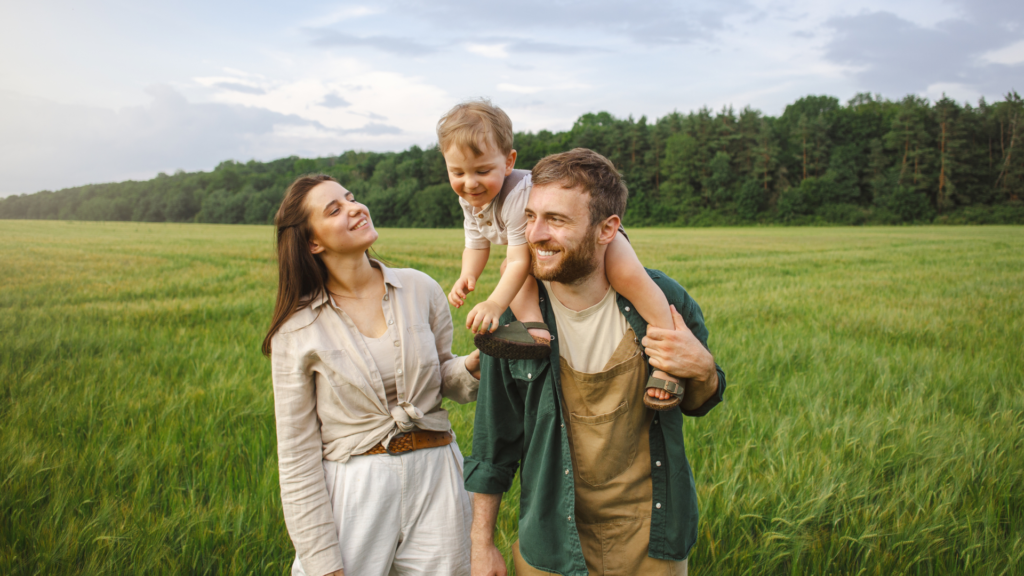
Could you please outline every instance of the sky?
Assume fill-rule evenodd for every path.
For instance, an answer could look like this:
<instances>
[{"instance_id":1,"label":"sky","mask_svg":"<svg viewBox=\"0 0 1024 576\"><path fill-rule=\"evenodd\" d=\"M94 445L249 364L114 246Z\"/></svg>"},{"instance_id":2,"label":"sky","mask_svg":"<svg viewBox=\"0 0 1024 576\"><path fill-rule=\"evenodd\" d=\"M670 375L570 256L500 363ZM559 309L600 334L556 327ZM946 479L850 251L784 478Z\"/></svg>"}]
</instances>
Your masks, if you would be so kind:
<instances>
[{"instance_id":1,"label":"sky","mask_svg":"<svg viewBox=\"0 0 1024 576\"><path fill-rule=\"evenodd\" d=\"M791 0L692 0L686 1L532 0L504 3L461 0L281 3L196 1L163 2L92 0L86 2L35 0L0 4L0 196L102 182L148 179L160 172L211 170L221 161L326 156L349 150L389 151L434 145L436 120L456 102L485 96L508 112L517 131L566 130L584 113L607 111L618 117L657 118L673 111L750 106L775 117L800 96L827 94L845 101L862 91L897 100L911 93L935 100L945 94L962 102L996 101L1013 88L1024 93L1024 3L1019 0Z\"/></svg>"}]
</instances>

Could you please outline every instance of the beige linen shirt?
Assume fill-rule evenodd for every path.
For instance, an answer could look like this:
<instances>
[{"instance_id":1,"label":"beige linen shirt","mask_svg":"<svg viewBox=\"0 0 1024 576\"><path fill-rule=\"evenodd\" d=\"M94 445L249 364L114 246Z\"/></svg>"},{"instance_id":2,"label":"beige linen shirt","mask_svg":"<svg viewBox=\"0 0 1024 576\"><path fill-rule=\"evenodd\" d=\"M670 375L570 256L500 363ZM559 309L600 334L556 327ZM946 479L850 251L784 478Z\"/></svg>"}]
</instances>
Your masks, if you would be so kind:
<instances>
[{"instance_id":1,"label":"beige linen shirt","mask_svg":"<svg viewBox=\"0 0 1024 576\"><path fill-rule=\"evenodd\" d=\"M353 321L324 294L291 316L272 339L272 367L282 505L289 533L305 570L310 574L321 574L344 568L324 477L321 460L344 462L381 442L387 445L394 435L416 429L443 431L451 430L447 412L440 405L443 396L464 404L475 400L479 383L465 368L465 358L451 354L453 327L446 297L440 286L426 274L412 269L392 269L371 260L383 273L386 291L381 303L387 325L387 334L393 343L398 404L390 410L378 368Z\"/></svg>"},{"instance_id":2,"label":"beige linen shirt","mask_svg":"<svg viewBox=\"0 0 1024 576\"><path fill-rule=\"evenodd\" d=\"M478 211L461 197L459 201L464 213L465 247L473 249L487 248L492 244L515 246L526 243L526 227L527 221L525 211L532 185L532 178L528 171L516 170L505 180L510 184L514 183L502 200L502 194L498 195L487 205ZM496 217L497 212L501 218Z\"/></svg>"}]
</instances>

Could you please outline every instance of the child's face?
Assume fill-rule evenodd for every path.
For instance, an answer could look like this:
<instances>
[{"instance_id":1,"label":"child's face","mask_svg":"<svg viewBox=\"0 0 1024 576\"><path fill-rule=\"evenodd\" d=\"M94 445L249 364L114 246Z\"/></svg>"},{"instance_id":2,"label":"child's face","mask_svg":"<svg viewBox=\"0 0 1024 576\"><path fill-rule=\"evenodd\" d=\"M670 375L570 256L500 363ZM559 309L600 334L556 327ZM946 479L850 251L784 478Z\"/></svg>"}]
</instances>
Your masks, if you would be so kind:
<instances>
[{"instance_id":1,"label":"child's face","mask_svg":"<svg viewBox=\"0 0 1024 576\"><path fill-rule=\"evenodd\" d=\"M477 144L483 153L478 157L470 149L463 149L453 145L443 152L451 185L458 195L475 208L482 208L492 201L501 190L505 179L512 171L516 157L515 149L506 155L490 141Z\"/></svg>"}]
</instances>

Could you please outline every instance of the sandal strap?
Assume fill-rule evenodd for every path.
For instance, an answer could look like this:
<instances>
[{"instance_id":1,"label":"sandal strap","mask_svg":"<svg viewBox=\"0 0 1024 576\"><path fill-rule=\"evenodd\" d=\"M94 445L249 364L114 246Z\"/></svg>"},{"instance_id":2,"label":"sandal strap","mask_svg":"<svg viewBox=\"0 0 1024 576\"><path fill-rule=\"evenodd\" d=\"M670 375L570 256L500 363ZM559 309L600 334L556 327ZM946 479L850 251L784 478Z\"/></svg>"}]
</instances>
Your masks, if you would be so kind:
<instances>
[{"instance_id":1,"label":"sandal strap","mask_svg":"<svg viewBox=\"0 0 1024 576\"><path fill-rule=\"evenodd\" d=\"M537 329L550 330L547 324L543 322L518 322L528 329Z\"/></svg>"},{"instance_id":2,"label":"sandal strap","mask_svg":"<svg viewBox=\"0 0 1024 576\"><path fill-rule=\"evenodd\" d=\"M668 381L657 377L651 376L647 383L646 388L656 388L663 389L674 395L683 395L685 391L685 386L681 383Z\"/></svg>"}]
</instances>

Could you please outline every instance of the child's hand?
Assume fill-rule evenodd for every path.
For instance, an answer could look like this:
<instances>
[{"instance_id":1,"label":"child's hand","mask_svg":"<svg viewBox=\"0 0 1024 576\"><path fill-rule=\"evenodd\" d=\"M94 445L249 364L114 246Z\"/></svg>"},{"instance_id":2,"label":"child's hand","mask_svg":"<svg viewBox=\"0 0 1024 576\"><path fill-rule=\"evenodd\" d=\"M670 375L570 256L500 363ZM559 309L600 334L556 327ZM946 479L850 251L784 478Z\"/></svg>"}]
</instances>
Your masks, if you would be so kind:
<instances>
[{"instance_id":1,"label":"child's hand","mask_svg":"<svg viewBox=\"0 0 1024 576\"><path fill-rule=\"evenodd\" d=\"M469 292L472 292L475 288L476 279L469 277L460 277L456 282L448 296L449 302L456 308L460 307L465 303L465 299Z\"/></svg>"},{"instance_id":2,"label":"child's hand","mask_svg":"<svg viewBox=\"0 0 1024 576\"><path fill-rule=\"evenodd\" d=\"M499 308L497 304L487 300L476 305L468 314L466 326L475 333L480 332L493 332L499 325L499 319L504 310Z\"/></svg>"}]
</instances>

